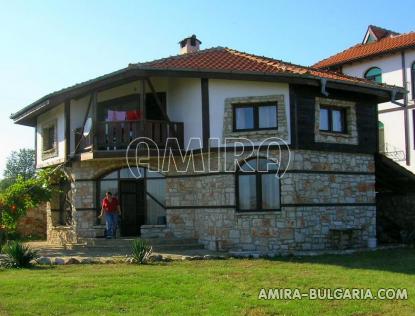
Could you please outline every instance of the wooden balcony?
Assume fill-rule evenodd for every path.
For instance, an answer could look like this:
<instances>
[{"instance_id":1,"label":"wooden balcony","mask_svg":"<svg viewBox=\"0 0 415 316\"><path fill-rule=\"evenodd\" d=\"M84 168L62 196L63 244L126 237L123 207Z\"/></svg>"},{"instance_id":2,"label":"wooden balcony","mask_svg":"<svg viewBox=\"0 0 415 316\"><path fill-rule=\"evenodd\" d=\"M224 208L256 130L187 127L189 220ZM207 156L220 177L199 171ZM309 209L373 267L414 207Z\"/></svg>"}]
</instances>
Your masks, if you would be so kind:
<instances>
[{"instance_id":1,"label":"wooden balcony","mask_svg":"<svg viewBox=\"0 0 415 316\"><path fill-rule=\"evenodd\" d=\"M90 133L87 137L82 137L82 128L78 128L75 132L75 144L79 144L76 153L82 153L94 151L104 151L108 152L115 151L125 151L130 143L135 139L141 137L145 137L151 139L157 145L159 149L165 149L167 138L177 138L180 148L183 149L183 138L184 132L183 123L179 122L174 122L168 123L167 121L155 120L144 120L142 121L126 121L104 122L97 122L94 132Z\"/></svg>"}]
</instances>

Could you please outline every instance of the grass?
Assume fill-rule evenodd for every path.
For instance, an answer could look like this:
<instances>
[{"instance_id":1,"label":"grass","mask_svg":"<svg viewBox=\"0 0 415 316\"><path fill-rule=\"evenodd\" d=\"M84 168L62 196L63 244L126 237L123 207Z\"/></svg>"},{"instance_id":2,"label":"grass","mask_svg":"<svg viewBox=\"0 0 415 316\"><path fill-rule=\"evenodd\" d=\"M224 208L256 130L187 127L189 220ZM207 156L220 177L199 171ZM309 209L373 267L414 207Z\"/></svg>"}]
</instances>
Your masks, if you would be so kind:
<instances>
[{"instance_id":1,"label":"grass","mask_svg":"<svg viewBox=\"0 0 415 316\"><path fill-rule=\"evenodd\" d=\"M117 314L134 315L332 315L413 315L415 308L415 249L396 249L341 256L325 256L298 258L281 258L273 260L243 260L235 259L216 261L193 261L177 262L155 265L81 265L46 267L24 270L0 270L0 315L113 315ZM310 288L369 288L375 291L380 288L408 288L408 300L392 300L388 301L362 300L258 300L259 288L299 288L304 291Z\"/></svg>"}]
</instances>

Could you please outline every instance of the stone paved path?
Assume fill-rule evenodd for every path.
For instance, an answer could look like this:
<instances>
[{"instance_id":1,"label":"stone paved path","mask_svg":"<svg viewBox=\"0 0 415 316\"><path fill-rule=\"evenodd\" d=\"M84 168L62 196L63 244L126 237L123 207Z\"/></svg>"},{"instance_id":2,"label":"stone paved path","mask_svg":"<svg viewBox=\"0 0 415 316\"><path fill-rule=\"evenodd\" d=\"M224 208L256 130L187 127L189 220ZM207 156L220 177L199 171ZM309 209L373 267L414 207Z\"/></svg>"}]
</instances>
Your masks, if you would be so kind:
<instances>
[{"instance_id":1,"label":"stone paved path","mask_svg":"<svg viewBox=\"0 0 415 316\"><path fill-rule=\"evenodd\" d=\"M129 247L121 246L123 247L112 247L111 245L107 247L102 247L75 245L66 247L53 245L49 244L45 241L33 241L25 243L33 249L37 250L40 256L53 258L54 257L66 258L73 257L80 259L84 258L123 257L130 255ZM200 256L210 255L213 256L221 256L225 255L224 253L216 252L203 249L163 249L163 246L153 246L153 253L156 255L160 254L164 257L168 257L174 259L179 259L183 257Z\"/></svg>"}]
</instances>

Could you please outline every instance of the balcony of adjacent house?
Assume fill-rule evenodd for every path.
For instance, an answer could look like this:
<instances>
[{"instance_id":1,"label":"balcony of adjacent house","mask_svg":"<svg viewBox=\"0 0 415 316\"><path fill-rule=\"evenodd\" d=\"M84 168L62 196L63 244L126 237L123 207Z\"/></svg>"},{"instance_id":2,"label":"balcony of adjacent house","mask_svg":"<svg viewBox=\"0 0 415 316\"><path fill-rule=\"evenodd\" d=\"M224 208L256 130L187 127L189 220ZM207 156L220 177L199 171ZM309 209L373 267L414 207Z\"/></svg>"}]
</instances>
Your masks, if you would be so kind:
<instances>
[{"instance_id":1,"label":"balcony of adjacent house","mask_svg":"<svg viewBox=\"0 0 415 316\"><path fill-rule=\"evenodd\" d=\"M106 98L102 101L96 99L95 109L89 116L85 118L84 124L74 130L75 136L75 153L81 156L93 158L106 157L125 156L127 148L135 152L139 141L143 141L147 143L148 147L141 145L141 150L146 150L150 149L151 154L156 153L155 148L159 150L171 149L178 150L183 149L183 144L184 126L183 122L178 122L170 120L166 114L167 110L166 97L166 92L159 92L155 93L145 93L143 97L140 93L136 93L110 98Z\"/></svg>"}]
</instances>

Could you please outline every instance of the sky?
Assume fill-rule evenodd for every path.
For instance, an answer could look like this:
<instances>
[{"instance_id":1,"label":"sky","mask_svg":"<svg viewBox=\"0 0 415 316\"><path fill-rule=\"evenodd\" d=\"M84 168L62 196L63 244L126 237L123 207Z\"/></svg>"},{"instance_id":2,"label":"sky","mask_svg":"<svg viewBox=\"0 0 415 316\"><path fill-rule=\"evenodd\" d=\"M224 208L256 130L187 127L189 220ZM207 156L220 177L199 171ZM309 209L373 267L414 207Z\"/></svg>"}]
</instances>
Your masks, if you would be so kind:
<instances>
[{"instance_id":1,"label":"sky","mask_svg":"<svg viewBox=\"0 0 415 316\"><path fill-rule=\"evenodd\" d=\"M353 1L280 1L251 0L229 1L224 0L194 1L176 0L172 1L82 0L53 1L43 0L32 1L0 0L0 145L0 178L3 173L6 160L11 151L34 146L34 128L16 125L9 119L10 114L51 92L126 67L129 63L146 61L177 54L179 49L178 41L194 33L202 42L202 48L224 46L251 53L304 65L309 65L362 41L368 25L372 24L393 30L401 33L415 31L413 16L413 1Z\"/></svg>"}]
</instances>

